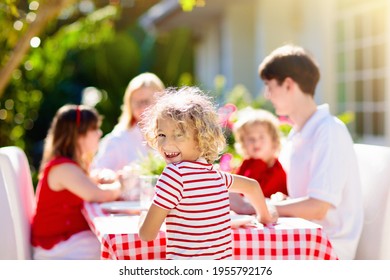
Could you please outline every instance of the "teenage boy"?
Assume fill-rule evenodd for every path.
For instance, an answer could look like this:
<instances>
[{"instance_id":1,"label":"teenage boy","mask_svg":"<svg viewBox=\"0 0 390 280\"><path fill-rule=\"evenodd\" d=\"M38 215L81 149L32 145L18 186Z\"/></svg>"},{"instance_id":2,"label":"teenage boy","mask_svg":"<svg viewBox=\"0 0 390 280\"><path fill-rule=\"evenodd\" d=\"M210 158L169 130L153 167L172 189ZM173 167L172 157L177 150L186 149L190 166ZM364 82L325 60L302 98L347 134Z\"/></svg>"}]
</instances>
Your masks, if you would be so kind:
<instances>
[{"instance_id":1,"label":"teenage boy","mask_svg":"<svg viewBox=\"0 0 390 280\"><path fill-rule=\"evenodd\" d=\"M328 236L337 254L340 259L354 259L363 223L363 209L359 171L351 137L345 125L338 119L330 114L328 104L317 106L314 99L315 89L320 77L319 67L311 55L300 46L286 45L276 49L263 60L259 67L259 75L265 84L265 95L273 104L276 114L280 116L287 116L293 123L293 127L279 157L287 174L287 187L289 195L287 199L276 203L276 208L280 216L300 217L320 224Z\"/></svg>"}]
</instances>

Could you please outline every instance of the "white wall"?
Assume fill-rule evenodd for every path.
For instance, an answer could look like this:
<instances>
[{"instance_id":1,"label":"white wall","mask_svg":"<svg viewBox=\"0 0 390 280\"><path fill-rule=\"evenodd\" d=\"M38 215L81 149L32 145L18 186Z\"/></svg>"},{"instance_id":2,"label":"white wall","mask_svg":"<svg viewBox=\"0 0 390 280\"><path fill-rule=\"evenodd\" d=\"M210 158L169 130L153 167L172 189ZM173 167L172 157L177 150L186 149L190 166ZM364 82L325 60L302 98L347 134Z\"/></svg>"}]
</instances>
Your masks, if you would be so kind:
<instances>
[{"instance_id":1,"label":"white wall","mask_svg":"<svg viewBox=\"0 0 390 280\"><path fill-rule=\"evenodd\" d=\"M320 81L316 93L316 101L319 103L330 103L330 111L335 111L337 99L337 86L336 88L337 77L335 61L336 54L335 45L335 26L334 28L336 11L333 5L334 0L320 1L304 0L303 9L303 17L301 39L302 45L311 51L319 64L321 75ZM315 12L316 11L321 11L321 13Z\"/></svg>"},{"instance_id":2,"label":"white wall","mask_svg":"<svg viewBox=\"0 0 390 280\"><path fill-rule=\"evenodd\" d=\"M230 4L225 7L224 16L221 23L221 74L226 77L226 87L230 89L238 84L243 84L247 87L249 91L253 93L256 87L254 82L253 75L256 64L254 60L255 49L254 38L254 14L253 5L254 1L237 2L239 1Z\"/></svg>"},{"instance_id":3,"label":"white wall","mask_svg":"<svg viewBox=\"0 0 390 280\"><path fill-rule=\"evenodd\" d=\"M247 0L243 1L229 1L225 6L220 8L223 10L221 18L217 18L213 21L202 27L202 35L197 42L195 50L195 69L197 78L202 87L210 89L214 89L214 79L216 75L223 75L226 79L226 89L231 90L236 84L243 84L253 94L257 94L257 88L258 78L257 73L258 61L254 60L256 51L255 51L254 20L255 12L253 8L255 0Z\"/></svg>"},{"instance_id":4,"label":"white wall","mask_svg":"<svg viewBox=\"0 0 390 280\"><path fill-rule=\"evenodd\" d=\"M257 62L256 73L256 92L263 92L263 84L258 76L257 71L258 66L265 57L274 49L286 43L299 43L299 34L301 27L301 16L300 5L296 4L302 0L257 0L254 8L256 12L255 27L254 33L255 39L255 49L256 51L254 57Z\"/></svg>"},{"instance_id":5,"label":"white wall","mask_svg":"<svg viewBox=\"0 0 390 280\"><path fill-rule=\"evenodd\" d=\"M256 57L259 62L274 49L286 43L291 43L300 45L310 51L320 65L321 77L319 85L318 85L315 98L318 103L328 102L332 105L335 101L335 83L333 39L333 0L324 1L302 0L258 0L256 9L258 14L257 18L256 41L257 50ZM261 84L256 85L261 87Z\"/></svg>"},{"instance_id":6,"label":"white wall","mask_svg":"<svg viewBox=\"0 0 390 280\"><path fill-rule=\"evenodd\" d=\"M217 20L208 25L204 30L203 37L199 39L196 45L195 50L195 70L200 87L210 90L214 88L214 79L216 75L220 74L220 65L221 61L220 52L220 35L219 24Z\"/></svg>"},{"instance_id":7,"label":"white wall","mask_svg":"<svg viewBox=\"0 0 390 280\"><path fill-rule=\"evenodd\" d=\"M224 43L226 46L224 53L224 58L226 62L225 66L228 74L228 87L230 88L238 84L244 84L252 94L255 89L255 85L253 79L253 74L255 71L255 65L257 64L254 60L255 48L254 39L254 18L253 1L247 1L244 3L238 1L226 7L225 19L223 25Z\"/></svg>"},{"instance_id":8,"label":"white wall","mask_svg":"<svg viewBox=\"0 0 390 280\"><path fill-rule=\"evenodd\" d=\"M317 103L329 103L332 113L336 113L337 104L336 33L337 0L243 0L241 1L226 1L225 5L221 6L221 17L210 23L208 27L203 31L203 37L198 45L197 52L196 73L203 84L210 89L214 88L214 79L217 74L221 74L226 77L227 87L229 89L238 84L243 84L255 96L263 91L263 84L258 76L257 69L260 62L274 49L286 43L292 43L300 45L311 51L320 65L321 77L315 96ZM390 143L390 113L386 113L386 127L385 143ZM389 78L386 82L386 106L390 108L390 85ZM387 65L390 65L390 49L386 55ZM387 23L390 30L390 16ZM388 69L388 77L390 77L390 66ZM390 33L386 41L390 42ZM390 14L390 4L388 8Z\"/></svg>"}]
</instances>

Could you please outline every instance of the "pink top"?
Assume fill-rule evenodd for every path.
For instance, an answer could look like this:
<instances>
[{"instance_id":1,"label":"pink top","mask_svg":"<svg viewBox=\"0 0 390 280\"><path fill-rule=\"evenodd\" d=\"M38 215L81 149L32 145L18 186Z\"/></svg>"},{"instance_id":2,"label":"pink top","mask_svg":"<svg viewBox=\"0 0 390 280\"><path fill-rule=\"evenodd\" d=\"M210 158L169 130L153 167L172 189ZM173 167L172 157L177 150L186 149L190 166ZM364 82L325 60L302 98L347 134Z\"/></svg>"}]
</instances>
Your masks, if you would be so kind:
<instances>
[{"instance_id":1,"label":"pink top","mask_svg":"<svg viewBox=\"0 0 390 280\"><path fill-rule=\"evenodd\" d=\"M49 188L48 181L48 175L52 167L65 163L79 164L68 158L63 157L59 157L52 160L45 166L42 179L39 182L37 188L37 206L35 215L33 218L31 244L36 247L38 246L46 249L50 249L59 242L69 239L72 235L85 230L90 230L88 225L81 212L81 209L83 205L83 200L67 190L58 191L54 191Z\"/></svg>"},{"instance_id":2,"label":"pink top","mask_svg":"<svg viewBox=\"0 0 390 280\"><path fill-rule=\"evenodd\" d=\"M153 203L158 206L170 210L166 220L167 242L167 251L166 255L167 259L232 259L232 243L229 200L228 189L233 182L233 178L231 174L217 171L213 169L213 165L207 163L204 159L200 159L194 162L186 161L174 164L170 164L166 166L156 185L156 193Z\"/></svg>"}]
</instances>

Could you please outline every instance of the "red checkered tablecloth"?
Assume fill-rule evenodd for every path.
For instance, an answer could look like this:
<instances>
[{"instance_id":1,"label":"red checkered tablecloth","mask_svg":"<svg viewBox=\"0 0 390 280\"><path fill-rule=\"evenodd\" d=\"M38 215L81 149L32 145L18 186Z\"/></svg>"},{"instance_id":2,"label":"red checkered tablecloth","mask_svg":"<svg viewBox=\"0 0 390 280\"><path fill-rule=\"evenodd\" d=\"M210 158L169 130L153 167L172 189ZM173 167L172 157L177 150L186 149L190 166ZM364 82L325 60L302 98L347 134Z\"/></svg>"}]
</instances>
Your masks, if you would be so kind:
<instances>
[{"instance_id":1,"label":"red checkered tablecloth","mask_svg":"<svg viewBox=\"0 0 390 280\"><path fill-rule=\"evenodd\" d=\"M279 218L278 224L272 226L262 227L251 226L232 229L234 259L243 260L332 260L338 259L326 235L320 226L305 220L297 218ZM101 258L106 259L129 260L165 259L166 243L166 235L164 230L161 230L155 240L149 242L141 241L138 236L138 216L130 215L111 215L102 211L99 203L85 203L83 213L93 232L96 234L102 245L101 250Z\"/></svg>"}]
</instances>

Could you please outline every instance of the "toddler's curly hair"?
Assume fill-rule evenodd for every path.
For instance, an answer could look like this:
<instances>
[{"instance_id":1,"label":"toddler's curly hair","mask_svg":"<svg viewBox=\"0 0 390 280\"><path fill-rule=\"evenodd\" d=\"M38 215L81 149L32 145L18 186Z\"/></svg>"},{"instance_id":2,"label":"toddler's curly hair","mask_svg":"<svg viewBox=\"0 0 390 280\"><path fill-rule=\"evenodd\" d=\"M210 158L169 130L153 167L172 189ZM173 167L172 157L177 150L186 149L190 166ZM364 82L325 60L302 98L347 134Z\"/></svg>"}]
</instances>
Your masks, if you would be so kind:
<instances>
[{"instance_id":1,"label":"toddler's curly hair","mask_svg":"<svg viewBox=\"0 0 390 280\"><path fill-rule=\"evenodd\" d=\"M217 111L211 97L207 95L197 87L184 86L180 88L169 87L163 92L158 94L155 105L146 109L139 124L142 132L148 144L155 149L157 148L157 120L166 119L171 119L176 122L178 127L185 136L189 128L194 130L195 136L195 140L198 144L201 157L205 158L208 163L213 163L220 156L226 145L226 141L219 122Z\"/></svg>"}]
</instances>

